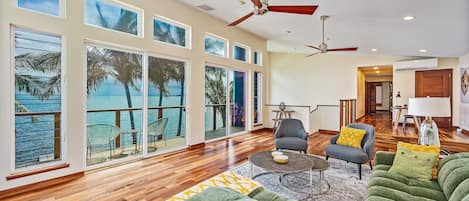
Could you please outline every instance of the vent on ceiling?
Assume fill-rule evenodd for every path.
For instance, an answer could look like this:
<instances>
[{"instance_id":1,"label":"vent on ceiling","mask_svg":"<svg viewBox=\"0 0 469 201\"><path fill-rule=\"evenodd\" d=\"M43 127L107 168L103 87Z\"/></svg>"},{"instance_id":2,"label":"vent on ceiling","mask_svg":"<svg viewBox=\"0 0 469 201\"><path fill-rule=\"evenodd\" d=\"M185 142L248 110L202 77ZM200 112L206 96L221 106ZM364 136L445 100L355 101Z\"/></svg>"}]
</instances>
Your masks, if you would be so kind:
<instances>
[{"instance_id":1,"label":"vent on ceiling","mask_svg":"<svg viewBox=\"0 0 469 201\"><path fill-rule=\"evenodd\" d=\"M202 10L207 11L211 11L216 10L214 8L208 5L204 4L202 5L196 6Z\"/></svg>"}]
</instances>

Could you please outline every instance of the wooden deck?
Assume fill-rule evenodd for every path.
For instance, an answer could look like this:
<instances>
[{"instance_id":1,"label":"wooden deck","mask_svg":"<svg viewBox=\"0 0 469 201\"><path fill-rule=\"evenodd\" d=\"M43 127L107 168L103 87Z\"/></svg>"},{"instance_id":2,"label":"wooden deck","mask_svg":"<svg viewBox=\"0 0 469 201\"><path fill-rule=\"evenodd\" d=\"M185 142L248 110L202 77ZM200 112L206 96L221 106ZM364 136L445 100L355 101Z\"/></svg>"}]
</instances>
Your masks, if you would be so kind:
<instances>
[{"instance_id":1,"label":"wooden deck","mask_svg":"<svg viewBox=\"0 0 469 201\"><path fill-rule=\"evenodd\" d=\"M264 130L256 133L251 133L229 139L212 142L203 147L183 151L129 163L125 165L86 172L84 176L78 179L62 184L8 198L12 201L23 200L102 200L164 200L185 189L218 174L247 161L248 156L256 152L274 149L274 139L270 130ZM375 125L377 131L376 142L376 150L394 151L397 138L413 139L416 135L414 129L392 131L390 119L385 113L363 118L361 122ZM455 152L464 151L469 151L469 136L456 136L454 131L442 131L441 141L443 147ZM324 133L314 133L309 140L309 153L323 155L325 146L329 143L330 134Z\"/></svg>"}]
</instances>

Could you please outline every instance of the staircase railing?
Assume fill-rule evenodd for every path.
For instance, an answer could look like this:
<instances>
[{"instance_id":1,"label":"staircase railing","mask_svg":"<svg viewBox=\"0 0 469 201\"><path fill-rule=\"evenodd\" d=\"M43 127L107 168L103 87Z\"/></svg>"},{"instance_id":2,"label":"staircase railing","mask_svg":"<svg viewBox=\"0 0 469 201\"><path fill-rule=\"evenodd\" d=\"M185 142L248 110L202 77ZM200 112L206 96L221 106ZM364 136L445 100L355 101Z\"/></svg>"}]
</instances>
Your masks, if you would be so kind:
<instances>
[{"instance_id":1,"label":"staircase railing","mask_svg":"<svg viewBox=\"0 0 469 201\"><path fill-rule=\"evenodd\" d=\"M340 128L341 128L355 122L356 116L356 99L341 99L340 102Z\"/></svg>"}]
</instances>

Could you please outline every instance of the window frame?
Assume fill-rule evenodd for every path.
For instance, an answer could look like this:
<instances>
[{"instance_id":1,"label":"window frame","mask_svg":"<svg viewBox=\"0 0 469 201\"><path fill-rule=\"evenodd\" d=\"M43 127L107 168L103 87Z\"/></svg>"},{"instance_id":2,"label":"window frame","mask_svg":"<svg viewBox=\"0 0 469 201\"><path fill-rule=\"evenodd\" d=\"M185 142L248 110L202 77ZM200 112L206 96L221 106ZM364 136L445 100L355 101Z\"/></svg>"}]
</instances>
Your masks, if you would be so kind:
<instances>
[{"instance_id":1,"label":"window frame","mask_svg":"<svg viewBox=\"0 0 469 201\"><path fill-rule=\"evenodd\" d=\"M85 39L83 47L83 71L84 75L82 96L84 104L83 110L83 114L84 120L82 126L84 131L83 138L83 148L84 152L82 153L84 166L85 171L107 167L117 164L129 161L145 158L143 152L139 154L135 155L130 155L126 157L121 158L92 165L87 165L87 140L88 132L87 134L88 116L88 104L87 85L87 81L88 77L87 74L88 70L87 61L87 47L90 46L107 49L115 51L119 51L134 54L138 54L142 56L142 94L146 93L147 88L143 84L147 82L144 72L147 66L145 57L146 55L144 50L127 46L111 43L95 40ZM142 123L142 144L144 139L143 139L145 126L148 124L144 121ZM145 102L142 102L142 120L145 114L144 113ZM143 95L142 100L145 101L145 97Z\"/></svg>"},{"instance_id":2,"label":"window frame","mask_svg":"<svg viewBox=\"0 0 469 201\"><path fill-rule=\"evenodd\" d=\"M167 42L156 40L154 34L152 34L152 40L156 42L180 48L188 49L191 50L192 48L192 27L183 23L171 19L160 15L154 15L152 21L152 33L154 33L155 26L154 25L154 21L157 20L170 24L177 27L182 28L185 30L185 42L186 40L185 46L182 46L174 44Z\"/></svg>"},{"instance_id":3,"label":"window frame","mask_svg":"<svg viewBox=\"0 0 469 201\"><path fill-rule=\"evenodd\" d=\"M249 46L236 42L234 42L232 46L232 56L233 60L239 62L249 64L251 63L251 48ZM246 51L246 61L236 59L235 56L235 47L237 47L244 48Z\"/></svg>"},{"instance_id":4,"label":"window frame","mask_svg":"<svg viewBox=\"0 0 469 201\"><path fill-rule=\"evenodd\" d=\"M263 66L263 61L262 63L263 57L263 52L259 50L255 50L253 51L252 64L253 64L257 66ZM255 55L257 52L258 58L258 62L257 65L254 61L256 57Z\"/></svg>"},{"instance_id":5,"label":"window frame","mask_svg":"<svg viewBox=\"0 0 469 201\"><path fill-rule=\"evenodd\" d=\"M18 9L34 13L44 15L51 17L59 18L64 19L66 18L66 0L58 0L58 15L54 15L49 13L42 12L37 10L35 10L28 8L20 7L19 4L19 0L14 0L16 8L18 8Z\"/></svg>"},{"instance_id":6,"label":"window frame","mask_svg":"<svg viewBox=\"0 0 469 201\"><path fill-rule=\"evenodd\" d=\"M109 4L137 13L137 33L136 35L129 33L112 29L111 28L107 28L89 23L86 22L86 6L88 0L83 0L84 3L83 8L83 22L85 26L87 26L97 28L102 30L109 31L116 33L140 38L144 38L144 9L139 8L129 4L122 2L118 0L97 0L95 1L100 1Z\"/></svg>"},{"instance_id":7,"label":"window frame","mask_svg":"<svg viewBox=\"0 0 469 201\"><path fill-rule=\"evenodd\" d=\"M67 141L66 136L67 126L66 122L67 110L66 102L67 90L66 79L67 75L66 68L66 54L67 56L66 47L66 40L65 36L57 33L49 32L27 27L20 26L11 24L10 27L10 33L9 37L10 45L10 67L11 71L10 76L11 91L10 118L10 125L12 125L10 128L11 139L10 143L12 146L11 151L12 149L10 164L10 174L22 173L55 166L67 163L66 152L67 147L66 145ZM16 74L15 59L16 47L15 37L17 28L30 32L47 35L58 37L61 39L61 66L60 64L61 72L61 98L60 135L60 159L21 167L16 167L16 114L15 107L16 95L15 78Z\"/></svg>"},{"instance_id":8,"label":"window frame","mask_svg":"<svg viewBox=\"0 0 469 201\"><path fill-rule=\"evenodd\" d=\"M259 71L253 71L253 93L252 106L253 110L252 117L252 122L253 128L260 127L263 125L263 78L263 73ZM261 112L258 115L258 120L257 122L253 122L255 121L254 116L254 112L256 112L256 110L254 108L255 104L254 99L256 99L256 97L260 106L261 107L257 109ZM254 86L255 78L255 74L258 74L258 77L260 74L260 82L257 82L257 86L258 92L257 97L253 94L255 94L255 84Z\"/></svg>"},{"instance_id":9,"label":"window frame","mask_svg":"<svg viewBox=\"0 0 469 201\"><path fill-rule=\"evenodd\" d=\"M229 40L225 38L215 34L208 32L206 32L203 39L204 43L204 52L205 54L214 56L224 58L229 58L230 56ZM207 37L207 36L213 38L221 40L225 42L224 49L224 53L225 55L223 56L212 53L206 51L205 46L205 41Z\"/></svg>"}]
</instances>

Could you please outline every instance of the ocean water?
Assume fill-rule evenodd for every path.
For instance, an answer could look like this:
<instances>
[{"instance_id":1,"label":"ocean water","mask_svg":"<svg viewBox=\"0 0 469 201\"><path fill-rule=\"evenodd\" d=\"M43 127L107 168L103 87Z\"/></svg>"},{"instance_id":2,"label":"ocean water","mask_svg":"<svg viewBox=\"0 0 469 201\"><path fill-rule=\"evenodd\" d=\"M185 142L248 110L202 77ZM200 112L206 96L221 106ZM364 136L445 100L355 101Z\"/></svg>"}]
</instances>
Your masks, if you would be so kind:
<instances>
[{"instance_id":1,"label":"ocean water","mask_svg":"<svg viewBox=\"0 0 469 201\"><path fill-rule=\"evenodd\" d=\"M45 115L40 116L16 117L16 124L15 122L16 133L15 141L16 147L16 166L18 167L38 163L40 156L54 155L54 115ZM48 100L41 101L26 94L17 93L15 98L32 111L36 112L43 111L60 111L60 96L52 97ZM111 109L128 108L127 102L125 96L90 96L87 101L88 110ZM168 123L164 131L166 139L172 138L177 136L179 127L179 115L180 109L177 108L173 109L163 109L163 118L168 118ZM98 113L87 113L87 124L107 124L116 125L115 112L100 112ZM143 119L143 113L141 109L133 112L135 128L138 132L138 143L142 143ZM168 96L163 98L163 106L180 106L180 96ZM121 112L121 130L131 130L130 117L128 112ZM213 112L212 108L207 108L205 118L205 126L206 130L211 130L213 126ZM143 105L143 96L132 96L132 102L133 108L141 108ZM121 144L128 146L133 144L133 139L132 135L121 135ZM149 110L148 115L148 124L157 120L158 110ZM149 96L149 108L158 106L159 96ZM186 129L185 114L183 110L181 122L181 136L185 136ZM222 128L222 120L219 112L217 115L217 128ZM108 150L107 146L95 147L93 151Z\"/></svg>"}]
</instances>

